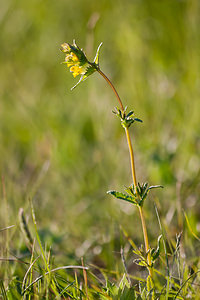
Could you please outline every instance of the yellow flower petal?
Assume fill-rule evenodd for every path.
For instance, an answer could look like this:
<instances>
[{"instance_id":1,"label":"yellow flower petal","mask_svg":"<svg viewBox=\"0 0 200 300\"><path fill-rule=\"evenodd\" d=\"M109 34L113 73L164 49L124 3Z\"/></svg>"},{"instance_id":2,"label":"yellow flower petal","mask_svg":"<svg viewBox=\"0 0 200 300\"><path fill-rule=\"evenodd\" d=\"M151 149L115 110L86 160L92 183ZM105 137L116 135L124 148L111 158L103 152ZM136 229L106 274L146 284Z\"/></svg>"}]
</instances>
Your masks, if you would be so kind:
<instances>
[{"instance_id":1,"label":"yellow flower petal","mask_svg":"<svg viewBox=\"0 0 200 300\"><path fill-rule=\"evenodd\" d=\"M74 78L79 75L81 74L77 73L73 72L75 73L72 73L74 77Z\"/></svg>"},{"instance_id":2,"label":"yellow flower petal","mask_svg":"<svg viewBox=\"0 0 200 300\"><path fill-rule=\"evenodd\" d=\"M75 77L81 74L82 72L81 68L79 68L79 67L75 65L70 68L70 72L72 72L74 77Z\"/></svg>"},{"instance_id":3,"label":"yellow flower petal","mask_svg":"<svg viewBox=\"0 0 200 300\"><path fill-rule=\"evenodd\" d=\"M67 67L70 67L74 65L74 63L72 62L67 62Z\"/></svg>"},{"instance_id":4,"label":"yellow flower petal","mask_svg":"<svg viewBox=\"0 0 200 300\"><path fill-rule=\"evenodd\" d=\"M71 56L73 61L76 62L80 60L78 58L77 55L72 52L71 51Z\"/></svg>"}]
</instances>

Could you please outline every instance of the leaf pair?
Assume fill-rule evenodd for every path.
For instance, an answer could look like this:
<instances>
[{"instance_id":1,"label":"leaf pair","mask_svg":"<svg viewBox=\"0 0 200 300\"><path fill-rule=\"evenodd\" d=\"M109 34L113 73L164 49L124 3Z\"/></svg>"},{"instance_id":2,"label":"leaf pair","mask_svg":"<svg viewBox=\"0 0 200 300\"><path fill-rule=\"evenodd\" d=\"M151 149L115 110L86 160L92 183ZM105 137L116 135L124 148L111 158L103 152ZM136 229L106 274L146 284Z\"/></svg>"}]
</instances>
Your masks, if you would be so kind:
<instances>
[{"instance_id":1,"label":"leaf pair","mask_svg":"<svg viewBox=\"0 0 200 300\"><path fill-rule=\"evenodd\" d=\"M156 188L163 188L163 186L159 185L152 186L148 187L148 183L147 182L145 183L140 185L140 183L139 182L135 189L133 184L129 187L125 189L125 190L127 194L115 191L115 190L108 191L107 193L113 195L115 198L126 201L138 206L142 206L150 190Z\"/></svg>"},{"instance_id":2,"label":"leaf pair","mask_svg":"<svg viewBox=\"0 0 200 300\"><path fill-rule=\"evenodd\" d=\"M112 112L115 114L121 119L121 124L124 128L128 128L136 121L138 122L142 122L142 120L138 118L135 118L134 116L134 112L133 110L131 111L127 114L126 115L127 106L124 111L123 111L117 107L114 108L116 109Z\"/></svg>"},{"instance_id":3,"label":"leaf pair","mask_svg":"<svg viewBox=\"0 0 200 300\"><path fill-rule=\"evenodd\" d=\"M149 266L146 256L144 253L144 252L143 248L138 249L134 249L133 252L140 258L135 259L134 262L135 263L140 266L147 267L147 268L150 267L152 268L155 262L159 256L160 255L161 247L161 242L162 234L158 236L157 243L157 248L149 248L149 251L145 254L148 254L150 251L151 261L151 266Z\"/></svg>"}]
</instances>

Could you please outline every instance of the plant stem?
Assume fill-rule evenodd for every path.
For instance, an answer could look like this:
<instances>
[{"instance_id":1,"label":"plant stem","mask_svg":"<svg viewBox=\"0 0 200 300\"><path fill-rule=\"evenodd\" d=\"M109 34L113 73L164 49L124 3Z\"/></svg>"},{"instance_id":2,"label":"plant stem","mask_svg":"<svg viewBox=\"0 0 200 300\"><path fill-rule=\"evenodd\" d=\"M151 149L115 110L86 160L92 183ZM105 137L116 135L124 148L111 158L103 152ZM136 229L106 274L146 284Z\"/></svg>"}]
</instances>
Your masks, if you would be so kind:
<instances>
[{"instance_id":1,"label":"plant stem","mask_svg":"<svg viewBox=\"0 0 200 300\"><path fill-rule=\"evenodd\" d=\"M115 88L112 83L104 73L99 69L97 70L101 76L105 79L112 89L120 105L122 111L124 111L124 107L118 93L117 92Z\"/></svg>"},{"instance_id":2,"label":"plant stem","mask_svg":"<svg viewBox=\"0 0 200 300\"><path fill-rule=\"evenodd\" d=\"M125 128L126 136L129 149L131 163L131 167L132 177L135 191L137 194L137 188L136 190L137 184L136 175L134 157L133 148L129 132L128 128ZM139 211L142 225L143 231L144 240L145 244L145 249L147 253L148 251L147 259L148 265L151 266L151 257L149 252L149 244L147 230L146 224L142 208L143 207L139 206ZM99 74L105 79L112 89L120 105L122 112L124 112L124 107L118 93L117 92L111 81L108 78L99 68L98 70ZM148 267L149 274L152 278L153 276L153 272L151 267Z\"/></svg>"},{"instance_id":3,"label":"plant stem","mask_svg":"<svg viewBox=\"0 0 200 300\"><path fill-rule=\"evenodd\" d=\"M147 253L148 251L147 257L147 261L149 266L151 266L152 262L151 261L151 257L149 251L148 253L149 248L149 244L147 230L146 224L142 208L143 207L139 206L140 217L141 219L143 231L143 233L145 244L145 249ZM153 271L152 267L148 267L149 274L153 279Z\"/></svg>"},{"instance_id":4,"label":"plant stem","mask_svg":"<svg viewBox=\"0 0 200 300\"><path fill-rule=\"evenodd\" d=\"M134 157L133 148L129 132L128 128L125 129L126 133L127 139L130 155L131 165L132 175L135 191L137 193L136 187L137 185L136 175L135 168ZM149 244L147 230L146 224L142 208L141 206L138 206L143 230L144 241L145 243L145 249L147 253L149 249ZM149 252L147 256L148 265L150 266L151 264L151 257ZM153 269L149 267L148 270L151 277L153 276L152 270Z\"/></svg>"},{"instance_id":5,"label":"plant stem","mask_svg":"<svg viewBox=\"0 0 200 300\"><path fill-rule=\"evenodd\" d=\"M131 166L132 175L135 191L137 193L136 187L137 185L136 175L135 168L134 157L133 148L129 132L128 128L125 129L127 140L128 145L130 154Z\"/></svg>"}]
</instances>

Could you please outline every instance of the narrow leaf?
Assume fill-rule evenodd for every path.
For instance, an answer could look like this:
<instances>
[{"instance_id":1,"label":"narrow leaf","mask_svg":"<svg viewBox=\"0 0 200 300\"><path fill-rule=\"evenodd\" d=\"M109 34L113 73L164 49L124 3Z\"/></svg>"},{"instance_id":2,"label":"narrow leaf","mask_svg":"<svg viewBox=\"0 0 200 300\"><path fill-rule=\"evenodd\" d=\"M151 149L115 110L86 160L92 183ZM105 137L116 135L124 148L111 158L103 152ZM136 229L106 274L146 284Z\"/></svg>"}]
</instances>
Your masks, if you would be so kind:
<instances>
[{"instance_id":1,"label":"narrow leaf","mask_svg":"<svg viewBox=\"0 0 200 300\"><path fill-rule=\"evenodd\" d=\"M127 118L134 114L134 111L130 111L126 116Z\"/></svg>"},{"instance_id":2,"label":"narrow leaf","mask_svg":"<svg viewBox=\"0 0 200 300\"><path fill-rule=\"evenodd\" d=\"M95 64L99 65L99 57L100 49L103 43L101 42L97 49L96 55L94 61Z\"/></svg>"},{"instance_id":3,"label":"narrow leaf","mask_svg":"<svg viewBox=\"0 0 200 300\"><path fill-rule=\"evenodd\" d=\"M85 73L81 76L79 80L71 89L72 90L76 87L82 82L86 80L89 76L95 72L96 70L95 66L91 65L89 65Z\"/></svg>"},{"instance_id":4,"label":"narrow leaf","mask_svg":"<svg viewBox=\"0 0 200 300\"><path fill-rule=\"evenodd\" d=\"M82 75L79 80L71 89L72 90L78 86L83 80L84 82L84 79Z\"/></svg>"},{"instance_id":5,"label":"narrow leaf","mask_svg":"<svg viewBox=\"0 0 200 300\"><path fill-rule=\"evenodd\" d=\"M126 274L124 273L122 278L119 284L119 287L122 291L124 287L127 286L129 288L130 288L130 284L127 279Z\"/></svg>"},{"instance_id":6,"label":"narrow leaf","mask_svg":"<svg viewBox=\"0 0 200 300\"><path fill-rule=\"evenodd\" d=\"M140 122L142 123L143 121L142 120L138 118L134 118L135 121Z\"/></svg>"},{"instance_id":7,"label":"narrow leaf","mask_svg":"<svg viewBox=\"0 0 200 300\"><path fill-rule=\"evenodd\" d=\"M150 190L156 188L165 188L161 185L153 185L155 186L151 186L147 189Z\"/></svg>"},{"instance_id":8,"label":"narrow leaf","mask_svg":"<svg viewBox=\"0 0 200 300\"><path fill-rule=\"evenodd\" d=\"M160 254L160 249L161 243L162 233L158 238L158 245L156 250L152 253L151 253L153 261L154 261L158 258Z\"/></svg>"},{"instance_id":9,"label":"narrow leaf","mask_svg":"<svg viewBox=\"0 0 200 300\"><path fill-rule=\"evenodd\" d=\"M200 241L200 238L196 235L192 229L191 225L190 224L187 216L185 212L184 213L184 214L188 228L191 234L199 241Z\"/></svg>"}]
</instances>

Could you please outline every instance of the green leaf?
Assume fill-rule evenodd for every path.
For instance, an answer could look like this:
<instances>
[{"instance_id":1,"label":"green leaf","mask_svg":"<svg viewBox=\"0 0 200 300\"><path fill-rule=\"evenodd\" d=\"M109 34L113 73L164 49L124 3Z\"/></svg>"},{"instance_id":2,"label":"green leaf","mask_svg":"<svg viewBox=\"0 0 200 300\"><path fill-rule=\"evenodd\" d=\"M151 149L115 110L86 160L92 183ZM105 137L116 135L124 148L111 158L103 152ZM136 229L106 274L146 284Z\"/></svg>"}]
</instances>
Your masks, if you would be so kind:
<instances>
[{"instance_id":1,"label":"green leaf","mask_svg":"<svg viewBox=\"0 0 200 300\"><path fill-rule=\"evenodd\" d=\"M143 256L143 254L140 249L133 249L133 251L132 249L133 253L139 256Z\"/></svg>"},{"instance_id":2,"label":"green leaf","mask_svg":"<svg viewBox=\"0 0 200 300\"><path fill-rule=\"evenodd\" d=\"M126 116L127 118L134 114L134 111L130 111Z\"/></svg>"},{"instance_id":3,"label":"green leaf","mask_svg":"<svg viewBox=\"0 0 200 300\"><path fill-rule=\"evenodd\" d=\"M125 190L127 193L135 198L136 198L136 195L134 189L134 185L132 185L128 187L127 186Z\"/></svg>"},{"instance_id":4,"label":"green leaf","mask_svg":"<svg viewBox=\"0 0 200 300\"><path fill-rule=\"evenodd\" d=\"M146 267L147 265L146 261L141 259L135 259L133 262L140 266L142 266Z\"/></svg>"},{"instance_id":5,"label":"green leaf","mask_svg":"<svg viewBox=\"0 0 200 300\"><path fill-rule=\"evenodd\" d=\"M107 279L106 284L105 293L106 291L107 295L112 296L114 297L118 295L118 286L117 286L113 283L108 280Z\"/></svg>"},{"instance_id":6,"label":"green leaf","mask_svg":"<svg viewBox=\"0 0 200 300\"><path fill-rule=\"evenodd\" d=\"M112 190L110 191L107 192L107 193L112 195L118 199L119 199L129 202L133 204L137 204L136 205L138 204L135 199L135 197L127 195L123 193Z\"/></svg>"},{"instance_id":7,"label":"green leaf","mask_svg":"<svg viewBox=\"0 0 200 300\"><path fill-rule=\"evenodd\" d=\"M134 118L134 121L141 122L142 124L143 121L142 120L138 118Z\"/></svg>"},{"instance_id":8,"label":"green leaf","mask_svg":"<svg viewBox=\"0 0 200 300\"><path fill-rule=\"evenodd\" d=\"M126 116L126 113L127 107L122 111L117 107L115 107L115 111L112 112L115 113L121 120L121 124L125 129L130 127L134 122L135 121L143 122L141 121L143 120L136 118L134 118L134 112L132 109L129 113L128 112Z\"/></svg>"},{"instance_id":9,"label":"green leaf","mask_svg":"<svg viewBox=\"0 0 200 300\"><path fill-rule=\"evenodd\" d=\"M126 274L123 274L123 276L120 282L119 287L122 291L124 287L127 286L129 289L130 287L130 285L127 279Z\"/></svg>"},{"instance_id":10,"label":"green leaf","mask_svg":"<svg viewBox=\"0 0 200 300\"><path fill-rule=\"evenodd\" d=\"M134 119L130 118L125 118L125 119L121 121L122 126L125 128L129 128L130 127L133 122L134 124Z\"/></svg>"}]
</instances>

